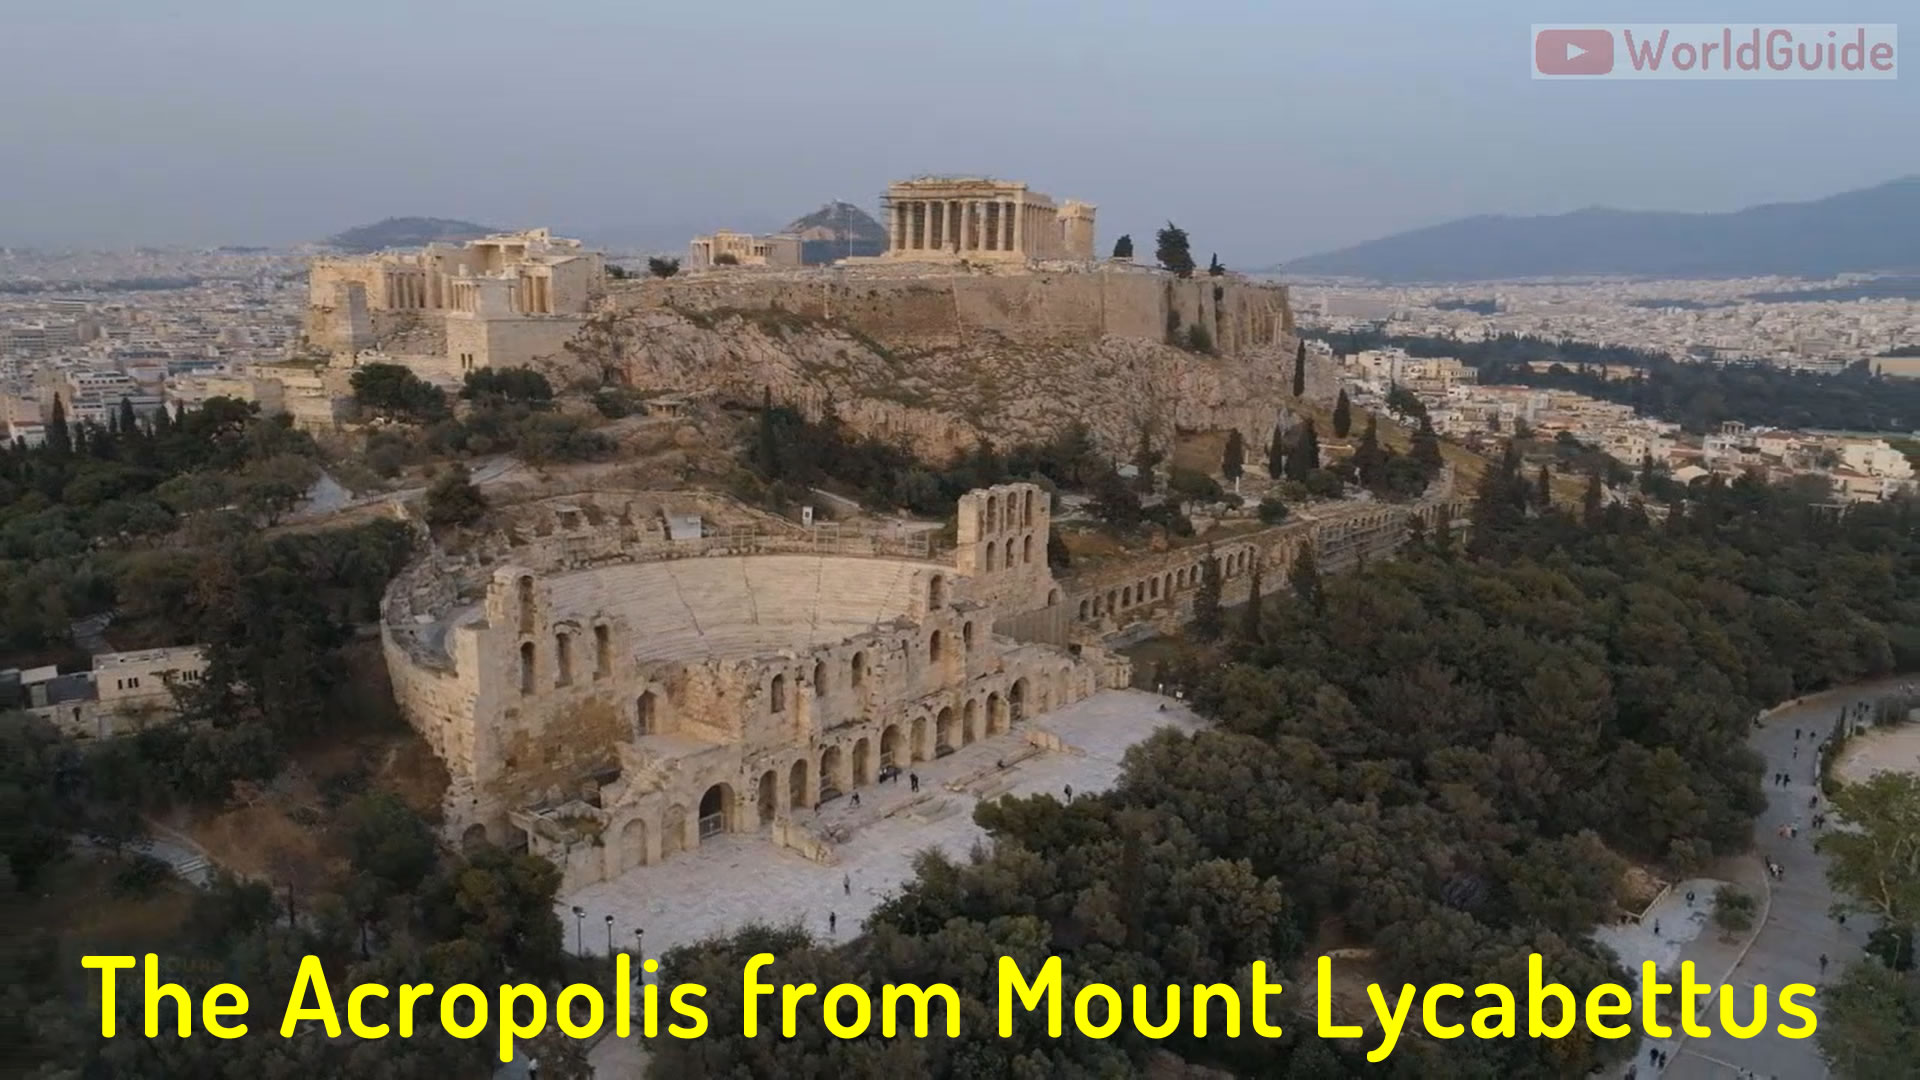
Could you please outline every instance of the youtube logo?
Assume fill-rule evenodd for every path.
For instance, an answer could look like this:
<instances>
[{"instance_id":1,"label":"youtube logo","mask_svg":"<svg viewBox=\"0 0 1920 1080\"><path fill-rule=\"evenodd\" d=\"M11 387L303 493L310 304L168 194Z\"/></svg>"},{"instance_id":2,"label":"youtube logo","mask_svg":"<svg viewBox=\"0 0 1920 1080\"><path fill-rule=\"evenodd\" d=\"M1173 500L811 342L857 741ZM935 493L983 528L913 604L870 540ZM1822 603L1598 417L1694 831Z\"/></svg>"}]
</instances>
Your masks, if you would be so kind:
<instances>
[{"instance_id":1,"label":"youtube logo","mask_svg":"<svg viewBox=\"0 0 1920 1080\"><path fill-rule=\"evenodd\" d=\"M1534 44L1534 61L1537 74L1547 76L1596 76L1611 73L1614 61L1614 34L1608 29L1584 29L1548 28L1537 31Z\"/></svg>"}]
</instances>

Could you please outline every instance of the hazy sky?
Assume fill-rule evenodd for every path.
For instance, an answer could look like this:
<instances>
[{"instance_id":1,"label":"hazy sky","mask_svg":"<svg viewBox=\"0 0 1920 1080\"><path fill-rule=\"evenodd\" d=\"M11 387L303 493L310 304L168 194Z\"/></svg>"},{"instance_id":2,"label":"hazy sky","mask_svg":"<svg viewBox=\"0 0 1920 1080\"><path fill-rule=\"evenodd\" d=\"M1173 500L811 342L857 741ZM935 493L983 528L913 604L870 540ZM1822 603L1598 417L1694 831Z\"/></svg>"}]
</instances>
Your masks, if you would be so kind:
<instances>
[{"instance_id":1,"label":"hazy sky","mask_svg":"<svg viewBox=\"0 0 1920 1080\"><path fill-rule=\"evenodd\" d=\"M392 214L461 217L499 226L620 227L677 247L693 229L774 226L837 196L872 208L889 179L925 172L993 174L1098 204L1100 244L1174 220L1231 265L1263 264L1473 212L1551 213L1595 204L1702 210L1819 196L1920 171L1920 61L1899 82L1548 82L1531 79L1530 23L1592 20L1898 22L1915 0L1673 0L1625 5L1616 0L966 0L960 3L763 0L437 0L50 0L17 0L0 21L0 245L293 244ZM1910 19L1907 48L1920 51L1920 19Z\"/></svg>"}]
</instances>

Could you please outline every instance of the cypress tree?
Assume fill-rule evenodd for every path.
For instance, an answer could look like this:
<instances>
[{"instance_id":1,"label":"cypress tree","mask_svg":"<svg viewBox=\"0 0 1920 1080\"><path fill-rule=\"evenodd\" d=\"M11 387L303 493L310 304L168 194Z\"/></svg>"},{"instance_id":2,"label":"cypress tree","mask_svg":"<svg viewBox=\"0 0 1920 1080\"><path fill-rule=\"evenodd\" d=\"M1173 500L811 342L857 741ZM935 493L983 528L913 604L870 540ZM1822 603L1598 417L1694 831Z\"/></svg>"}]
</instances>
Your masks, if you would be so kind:
<instances>
[{"instance_id":1,"label":"cypress tree","mask_svg":"<svg viewBox=\"0 0 1920 1080\"><path fill-rule=\"evenodd\" d=\"M119 403L118 418L119 432L130 434L137 430L137 418L132 403L128 397L123 396Z\"/></svg>"},{"instance_id":2,"label":"cypress tree","mask_svg":"<svg viewBox=\"0 0 1920 1080\"><path fill-rule=\"evenodd\" d=\"M1432 427L1430 419L1423 414L1420 418L1420 426L1412 440L1411 455L1430 479L1439 472L1443 464L1443 460L1437 436Z\"/></svg>"},{"instance_id":3,"label":"cypress tree","mask_svg":"<svg viewBox=\"0 0 1920 1080\"><path fill-rule=\"evenodd\" d=\"M1261 562L1259 558L1254 558L1250 579L1249 598L1241 617L1240 635L1248 644L1259 644L1263 638L1262 623L1262 579Z\"/></svg>"},{"instance_id":4,"label":"cypress tree","mask_svg":"<svg viewBox=\"0 0 1920 1080\"><path fill-rule=\"evenodd\" d=\"M1378 442L1377 419L1369 415L1369 422L1353 455L1353 459L1357 477L1362 486L1372 487L1382 479L1381 472L1385 459Z\"/></svg>"},{"instance_id":5,"label":"cypress tree","mask_svg":"<svg viewBox=\"0 0 1920 1080\"><path fill-rule=\"evenodd\" d=\"M1314 423L1310 418L1306 423L1287 461L1287 474L1290 479L1304 482L1308 474L1320 467L1319 447Z\"/></svg>"},{"instance_id":6,"label":"cypress tree","mask_svg":"<svg viewBox=\"0 0 1920 1080\"><path fill-rule=\"evenodd\" d=\"M1590 528L1596 528L1599 524L1600 518L1604 505L1603 488L1601 479L1597 471L1590 475L1588 484L1583 497L1583 522Z\"/></svg>"},{"instance_id":7,"label":"cypress tree","mask_svg":"<svg viewBox=\"0 0 1920 1080\"><path fill-rule=\"evenodd\" d=\"M1289 572L1289 584L1301 602L1316 611L1320 610L1322 595L1321 582L1313 543L1309 542L1303 545Z\"/></svg>"},{"instance_id":8,"label":"cypress tree","mask_svg":"<svg viewBox=\"0 0 1920 1080\"><path fill-rule=\"evenodd\" d=\"M1237 428L1230 430L1222 462L1222 472L1228 481L1235 481L1242 475L1245 458L1245 449L1242 437Z\"/></svg>"},{"instance_id":9,"label":"cypress tree","mask_svg":"<svg viewBox=\"0 0 1920 1080\"><path fill-rule=\"evenodd\" d=\"M1203 564L1201 582L1195 596L1192 627L1195 637L1204 641L1218 640L1224 625L1224 616L1221 604L1222 580L1220 564L1209 545Z\"/></svg>"},{"instance_id":10,"label":"cypress tree","mask_svg":"<svg viewBox=\"0 0 1920 1080\"><path fill-rule=\"evenodd\" d=\"M46 433L46 445L55 456L64 456L71 453L74 445L71 432L67 421L65 407L60 395L55 394Z\"/></svg>"},{"instance_id":11,"label":"cypress tree","mask_svg":"<svg viewBox=\"0 0 1920 1080\"><path fill-rule=\"evenodd\" d=\"M1293 376L1292 387L1293 395L1297 398L1304 396L1305 386L1305 365L1306 353L1304 339L1301 339L1297 346Z\"/></svg>"},{"instance_id":12,"label":"cypress tree","mask_svg":"<svg viewBox=\"0 0 1920 1080\"><path fill-rule=\"evenodd\" d=\"M1269 477L1276 482L1285 475L1285 458L1282 426L1276 421L1267 452L1267 465Z\"/></svg>"},{"instance_id":13,"label":"cypress tree","mask_svg":"<svg viewBox=\"0 0 1920 1080\"><path fill-rule=\"evenodd\" d=\"M1154 468L1160 457L1153 447L1151 425L1142 424L1140 436L1132 461L1137 471L1133 484L1135 490L1144 494L1150 494L1154 489Z\"/></svg>"},{"instance_id":14,"label":"cypress tree","mask_svg":"<svg viewBox=\"0 0 1920 1080\"><path fill-rule=\"evenodd\" d=\"M1552 497L1549 468L1543 463L1538 470L1536 481L1536 497L1539 506L1543 511L1552 507Z\"/></svg>"},{"instance_id":15,"label":"cypress tree","mask_svg":"<svg viewBox=\"0 0 1920 1080\"><path fill-rule=\"evenodd\" d=\"M1336 438L1345 439L1350 433L1352 421L1350 401L1344 386L1339 393L1333 414L1333 431Z\"/></svg>"}]
</instances>

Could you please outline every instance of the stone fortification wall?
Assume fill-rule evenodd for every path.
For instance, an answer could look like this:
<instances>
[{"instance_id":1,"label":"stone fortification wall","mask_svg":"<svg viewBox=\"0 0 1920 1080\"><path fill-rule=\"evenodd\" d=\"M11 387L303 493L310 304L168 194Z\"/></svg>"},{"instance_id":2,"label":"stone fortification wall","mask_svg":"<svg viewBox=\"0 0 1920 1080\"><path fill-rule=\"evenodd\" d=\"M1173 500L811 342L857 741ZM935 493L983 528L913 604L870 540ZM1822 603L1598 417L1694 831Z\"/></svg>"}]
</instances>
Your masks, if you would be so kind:
<instances>
[{"instance_id":1,"label":"stone fortification wall","mask_svg":"<svg viewBox=\"0 0 1920 1080\"><path fill-rule=\"evenodd\" d=\"M610 310L661 309L698 313L777 310L834 324L891 349L963 348L987 334L1029 341L1090 343L1109 336L1163 342L1171 326L1182 332L1196 323L1206 327L1220 356L1232 357L1293 347L1293 323L1285 286L1233 277L1178 279L1163 273L1111 266L1097 270L1017 273L830 271L752 274L727 272L640 281L613 292L606 301Z\"/></svg>"}]
</instances>

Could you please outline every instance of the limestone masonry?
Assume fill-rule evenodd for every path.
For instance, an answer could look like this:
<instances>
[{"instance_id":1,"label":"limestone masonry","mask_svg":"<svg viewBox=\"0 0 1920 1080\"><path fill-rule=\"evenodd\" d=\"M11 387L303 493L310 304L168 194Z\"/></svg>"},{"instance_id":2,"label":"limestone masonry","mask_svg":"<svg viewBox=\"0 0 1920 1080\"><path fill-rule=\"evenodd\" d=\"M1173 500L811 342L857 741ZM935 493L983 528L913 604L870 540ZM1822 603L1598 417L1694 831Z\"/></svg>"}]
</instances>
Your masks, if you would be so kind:
<instances>
[{"instance_id":1,"label":"limestone masonry","mask_svg":"<svg viewBox=\"0 0 1920 1080\"><path fill-rule=\"evenodd\" d=\"M690 521L679 496L623 501L611 512L576 496L548 508L547 537L513 546L492 566L422 562L395 582L384 605L384 643L397 701L453 774L445 808L451 834L525 846L562 866L569 889L672 856L719 832L765 831L775 842L824 858L831 840L811 831L815 806L879 781L882 772L938 756L1127 679L1129 665L1095 648L1066 648L995 634L996 621L1066 603L1044 560L1051 520L1048 495L1031 484L1010 484L969 493L959 501L959 546L945 555L931 549L925 532L909 538L831 525L799 527L734 506L731 524Z\"/></svg>"}]
</instances>

